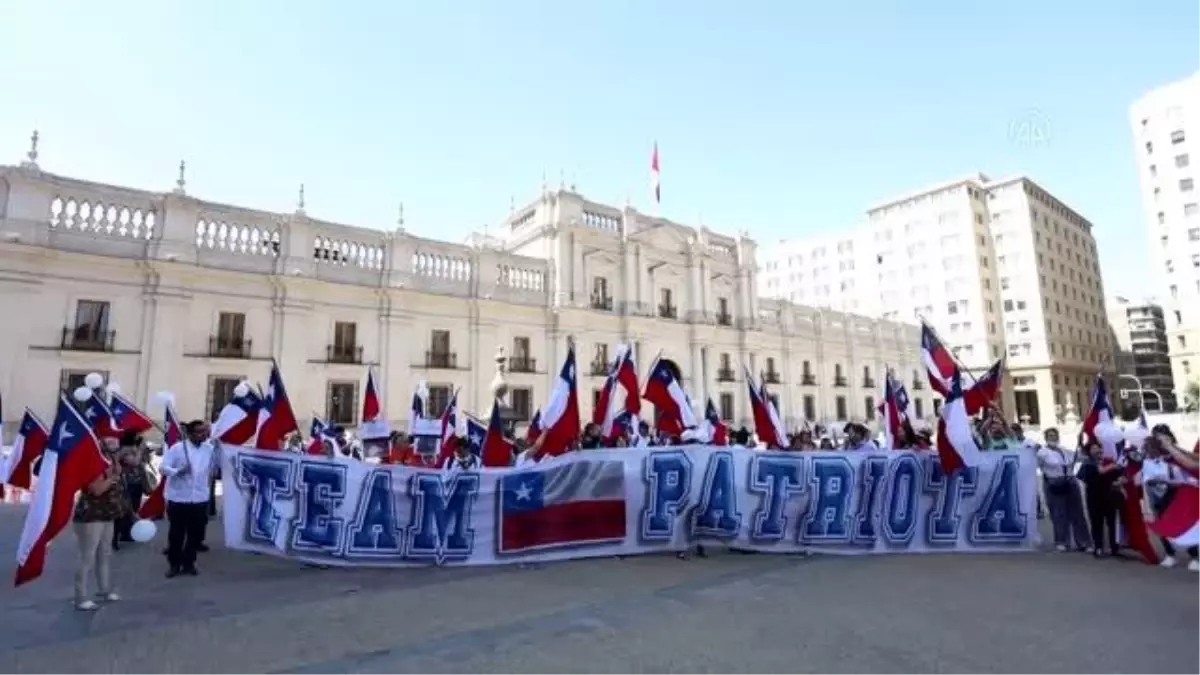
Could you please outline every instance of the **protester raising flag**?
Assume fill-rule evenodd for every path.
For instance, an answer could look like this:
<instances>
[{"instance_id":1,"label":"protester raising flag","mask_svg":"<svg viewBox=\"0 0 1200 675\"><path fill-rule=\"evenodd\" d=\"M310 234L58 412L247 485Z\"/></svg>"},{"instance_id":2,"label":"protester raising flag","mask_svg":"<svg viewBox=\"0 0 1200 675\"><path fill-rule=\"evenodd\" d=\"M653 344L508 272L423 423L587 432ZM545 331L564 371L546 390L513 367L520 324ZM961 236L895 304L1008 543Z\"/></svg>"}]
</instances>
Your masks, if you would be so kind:
<instances>
[{"instance_id":1,"label":"protester raising flag","mask_svg":"<svg viewBox=\"0 0 1200 675\"><path fill-rule=\"evenodd\" d=\"M905 431L905 415L901 406L899 394L899 388L891 372L885 374L884 383L883 397L879 407L885 438L885 444L884 449L898 449L906 446L908 442L908 436Z\"/></svg>"},{"instance_id":2,"label":"protester raising flag","mask_svg":"<svg viewBox=\"0 0 1200 675\"><path fill-rule=\"evenodd\" d=\"M245 445L256 435L260 412L264 405L262 399L246 381L242 381L233 389L233 397L224 405L212 427L211 436L225 444L238 446Z\"/></svg>"},{"instance_id":3,"label":"protester raising flag","mask_svg":"<svg viewBox=\"0 0 1200 675\"><path fill-rule=\"evenodd\" d=\"M561 455L569 449L580 435L581 429L577 390L576 354L573 341L568 341L568 348L566 357L551 390L548 401L541 411L541 419L542 435L537 458Z\"/></svg>"},{"instance_id":4,"label":"protester raising flag","mask_svg":"<svg viewBox=\"0 0 1200 675\"><path fill-rule=\"evenodd\" d=\"M937 450L943 471L947 475L953 474L960 469L978 466L982 460L981 452L974 438L971 419L967 413L962 388L961 373L956 368L951 378L949 394L942 408L941 415L938 421Z\"/></svg>"},{"instance_id":5,"label":"protester raising flag","mask_svg":"<svg viewBox=\"0 0 1200 675\"><path fill-rule=\"evenodd\" d=\"M7 460L3 466L4 473L0 476L0 484L5 483L26 490L30 489L32 482L32 468L37 460L42 457L48 441L48 431L42 421L30 409L26 408Z\"/></svg>"},{"instance_id":6,"label":"protester raising flag","mask_svg":"<svg viewBox=\"0 0 1200 675\"><path fill-rule=\"evenodd\" d=\"M957 370L962 377L963 371L954 355L939 339L931 326L922 321L921 344L921 354L931 388L943 397L948 399L953 375ZM998 394L1002 383L1004 359L1000 358L981 378L963 387L965 408L968 415L973 415L984 409Z\"/></svg>"},{"instance_id":7,"label":"protester raising flag","mask_svg":"<svg viewBox=\"0 0 1200 675\"><path fill-rule=\"evenodd\" d=\"M1101 442L1096 433L1097 426L1104 424L1111 424L1113 420L1112 410L1108 395L1106 384L1102 375L1097 375L1091 394L1088 410L1082 424L1081 432L1088 438L1097 442Z\"/></svg>"},{"instance_id":8,"label":"protester raising flag","mask_svg":"<svg viewBox=\"0 0 1200 675\"><path fill-rule=\"evenodd\" d=\"M480 456L483 467L507 467L511 465L513 460L513 444L504 437L499 401L494 401L488 425L481 443Z\"/></svg>"},{"instance_id":9,"label":"protester raising flag","mask_svg":"<svg viewBox=\"0 0 1200 675\"><path fill-rule=\"evenodd\" d=\"M541 409L538 409L534 414L527 428L525 438L526 443L531 446L535 443L542 433L541 420Z\"/></svg>"},{"instance_id":10,"label":"protester raising flag","mask_svg":"<svg viewBox=\"0 0 1200 675\"><path fill-rule=\"evenodd\" d=\"M749 392L750 404L758 438L770 449L781 449L787 447L787 435L773 403L766 392L765 383L757 387L754 378L748 367L744 370Z\"/></svg>"},{"instance_id":11,"label":"protester raising flag","mask_svg":"<svg viewBox=\"0 0 1200 675\"><path fill-rule=\"evenodd\" d=\"M707 400L704 418L701 424L704 432L702 436L709 443L720 446L725 446L729 444L729 440L728 427L721 418L718 410L710 396Z\"/></svg>"},{"instance_id":12,"label":"protester raising flag","mask_svg":"<svg viewBox=\"0 0 1200 675\"><path fill-rule=\"evenodd\" d=\"M174 407L174 395L169 392L161 392L155 397L163 403L165 410L164 414L165 428L163 452L178 443L183 441L184 437L182 426ZM147 497L138 510L138 517L144 519L159 519L165 516L166 505L165 496L166 477L161 475L155 488Z\"/></svg>"},{"instance_id":13,"label":"protester raising flag","mask_svg":"<svg viewBox=\"0 0 1200 675\"><path fill-rule=\"evenodd\" d=\"M289 400L278 365L273 362L267 389L259 411L255 447L264 450L281 450L286 436L300 429Z\"/></svg>"},{"instance_id":14,"label":"protester raising flag","mask_svg":"<svg viewBox=\"0 0 1200 675\"><path fill-rule=\"evenodd\" d=\"M655 425L658 430L674 436L681 436L685 430L696 427L698 423L687 395L668 362L657 357L651 367L643 393L643 397L655 406Z\"/></svg>"},{"instance_id":15,"label":"protester raising flag","mask_svg":"<svg viewBox=\"0 0 1200 675\"><path fill-rule=\"evenodd\" d=\"M99 440L88 423L67 399L65 395L60 395L53 424L21 535L18 542L15 585L19 586L37 578L42 574L48 544L70 523L77 493L110 469L111 465L102 453ZM84 389L82 397L75 396L82 403L89 393Z\"/></svg>"},{"instance_id":16,"label":"protester raising flag","mask_svg":"<svg viewBox=\"0 0 1200 675\"><path fill-rule=\"evenodd\" d=\"M359 427L358 436L362 439L385 439L389 437L391 429L383 410L381 399L372 369L368 368L366 385L363 400L361 421Z\"/></svg>"},{"instance_id":17,"label":"protester raising flag","mask_svg":"<svg viewBox=\"0 0 1200 675\"><path fill-rule=\"evenodd\" d=\"M310 455L320 455L324 453L324 442L335 440L335 434L332 427L325 421L321 419L314 412L310 428L310 438L305 452Z\"/></svg>"},{"instance_id":18,"label":"protester raising flag","mask_svg":"<svg viewBox=\"0 0 1200 675\"><path fill-rule=\"evenodd\" d=\"M439 448L436 465L440 467L454 456L455 439L458 425L458 412L457 389L441 416L441 428Z\"/></svg>"}]
</instances>

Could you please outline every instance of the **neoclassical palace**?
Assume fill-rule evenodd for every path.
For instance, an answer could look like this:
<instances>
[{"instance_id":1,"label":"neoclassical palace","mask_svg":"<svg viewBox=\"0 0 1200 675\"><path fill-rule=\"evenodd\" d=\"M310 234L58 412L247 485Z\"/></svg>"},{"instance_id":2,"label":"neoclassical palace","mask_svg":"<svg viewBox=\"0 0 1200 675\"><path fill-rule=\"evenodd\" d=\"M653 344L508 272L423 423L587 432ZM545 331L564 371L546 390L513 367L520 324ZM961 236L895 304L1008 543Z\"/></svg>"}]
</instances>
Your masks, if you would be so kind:
<instances>
[{"instance_id":1,"label":"neoclassical palace","mask_svg":"<svg viewBox=\"0 0 1200 675\"><path fill-rule=\"evenodd\" d=\"M632 343L643 375L658 352L676 362L697 408L710 396L724 417L738 424L751 423L743 365L764 375L787 423L874 419L884 368L892 368L908 385L917 417L932 417L935 398L919 377L919 332L912 326L756 297L756 244L744 234L732 237L588 200L572 189L547 190L503 221L500 236L473 236L466 245L312 219L300 207L293 213L272 213L206 201L185 192L183 178L172 192L147 191L58 176L41 170L34 155L20 166L0 166L0 316L7 318L0 334L0 386L5 424L15 424L24 405L49 418L59 389L76 387L88 371L100 371L157 418L163 414L155 393L170 390L183 417L212 416L241 378L265 382L273 359L279 364L302 426L313 413L343 424L356 424L368 366L375 370L389 419L403 428L417 383L428 386L433 413L439 413L454 389L467 410L487 414L499 352L502 348L514 417L528 419L544 401L571 339L576 344L582 414L589 418L606 363L620 343Z\"/></svg>"}]
</instances>

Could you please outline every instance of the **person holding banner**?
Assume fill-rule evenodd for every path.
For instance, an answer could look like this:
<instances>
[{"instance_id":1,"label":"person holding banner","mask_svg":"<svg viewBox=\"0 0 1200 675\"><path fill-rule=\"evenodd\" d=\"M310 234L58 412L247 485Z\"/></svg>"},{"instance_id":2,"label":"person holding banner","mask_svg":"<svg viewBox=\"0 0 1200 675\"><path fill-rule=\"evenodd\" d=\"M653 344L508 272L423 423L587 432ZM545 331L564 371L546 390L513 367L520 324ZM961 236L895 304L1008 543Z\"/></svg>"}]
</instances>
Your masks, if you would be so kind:
<instances>
[{"instance_id":1,"label":"person holding banner","mask_svg":"<svg viewBox=\"0 0 1200 675\"><path fill-rule=\"evenodd\" d=\"M195 420L184 425L185 438L165 451L160 468L166 480L165 493L167 517L169 522L167 555L169 564L167 579L182 574L193 576L199 574L195 565L196 555L203 543L208 517L208 508L211 494L210 479L218 464L219 440L210 439L210 426L202 420Z\"/></svg>"}]
</instances>

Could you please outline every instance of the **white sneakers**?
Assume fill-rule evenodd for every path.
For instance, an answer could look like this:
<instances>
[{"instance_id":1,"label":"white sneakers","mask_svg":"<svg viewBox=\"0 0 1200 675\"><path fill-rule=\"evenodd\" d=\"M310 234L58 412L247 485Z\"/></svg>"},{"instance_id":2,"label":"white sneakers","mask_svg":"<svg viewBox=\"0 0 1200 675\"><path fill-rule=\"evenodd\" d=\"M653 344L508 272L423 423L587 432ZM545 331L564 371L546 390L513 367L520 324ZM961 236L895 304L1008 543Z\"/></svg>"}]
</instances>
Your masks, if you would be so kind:
<instances>
[{"instance_id":1,"label":"white sneakers","mask_svg":"<svg viewBox=\"0 0 1200 675\"><path fill-rule=\"evenodd\" d=\"M1176 559L1172 556L1167 556L1160 562L1160 566L1164 568L1173 568L1177 563Z\"/></svg>"},{"instance_id":2,"label":"white sneakers","mask_svg":"<svg viewBox=\"0 0 1200 675\"><path fill-rule=\"evenodd\" d=\"M91 600L84 600L76 604L76 609L79 611L93 611L98 610L100 606L95 602Z\"/></svg>"},{"instance_id":3,"label":"white sneakers","mask_svg":"<svg viewBox=\"0 0 1200 675\"><path fill-rule=\"evenodd\" d=\"M1193 559L1189 563L1187 567L1189 571L1200 572L1200 560Z\"/></svg>"},{"instance_id":4,"label":"white sneakers","mask_svg":"<svg viewBox=\"0 0 1200 675\"><path fill-rule=\"evenodd\" d=\"M102 595L102 599L106 602L116 602L122 599L116 592L110 592Z\"/></svg>"},{"instance_id":5,"label":"white sneakers","mask_svg":"<svg viewBox=\"0 0 1200 675\"><path fill-rule=\"evenodd\" d=\"M1066 552L1068 548L1064 545L1059 544L1055 546L1055 550L1058 552Z\"/></svg>"}]
</instances>

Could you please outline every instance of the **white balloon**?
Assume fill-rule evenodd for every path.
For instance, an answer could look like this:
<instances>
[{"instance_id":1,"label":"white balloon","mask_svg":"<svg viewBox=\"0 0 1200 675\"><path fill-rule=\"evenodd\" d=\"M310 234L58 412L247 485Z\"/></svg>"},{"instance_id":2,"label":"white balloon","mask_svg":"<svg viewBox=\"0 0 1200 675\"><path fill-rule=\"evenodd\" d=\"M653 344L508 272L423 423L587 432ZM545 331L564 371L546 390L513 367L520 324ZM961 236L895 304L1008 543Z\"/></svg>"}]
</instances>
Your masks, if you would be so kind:
<instances>
[{"instance_id":1,"label":"white balloon","mask_svg":"<svg viewBox=\"0 0 1200 675\"><path fill-rule=\"evenodd\" d=\"M1123 439L1124 435L1121 428L1110 422L1104 422L1097 424L1095 430L1095 434L1098 440L1104 445L1113 444Z\"/></svg>"},{"instance_id":2,"label":"white balloon","mask_svg":"<svg viewBox=\"0 0 1200 675\"><path fill-rule=\"evenodd\" d=\"M174 404L175 397L173 393L169 391L160 391L155 396L155 400L162 405Z\"/></svg>"},{"instance_id":3,"label":"white balloon","mask_svg":"<svg viewBox=\"0 0 1200 675\"><path fill-rule=\"evenodd\" d=\"M153 540L156 534L156 525L153 521L145 519L141 519L134 523L131 529L131 536L136 542L143 543Z\"/></svg>"},{"instance_id":4,"label":"white balloon","mask_svg":"<svg viewBox=\"0 0 1200 675\"><path fill-rule=\"evenodd\" d=\"M121 393L121 388L119 384L115 382L111 382L106 386L106 391L110 394L117 394Z\"/></svg>"},{"instance_id":5,"label":"white balloon","mask_svg":"<svg viewBox=\"0 0 1200 675\"><path fill-rule=\"evenodd\" d=\"M90 389L96 389L102 386L103 382L103 378L99 373L93 372L85 376L84 384Z\"/></svg>"},{"instance_id":6,"label":"white balloon","mask_svg":"<svg viewBox=\"0 0 1200 675\"><path fill-rule=\"evenodd\" d=\"M241 381L238 385L236 385L233 392L235 396L240 397L244 397L250 392L250 388L249 384L245 381Z\"/></svg>"},{"instance_id":7,"label":"white balloon","mask_svg":"<svg viewBox=\"0 0 1200 675\"><path fill-rule=\"evenodd\" d=\"M80 386L74 390L73 395L76 401L82 402L86 402L92 397L93 393L92 389L91 389L86 386Z\"/></svg>"},{"instance_id":8,"label":"white balloon","mask_svg":"<svg viewBox=\"0 0 1200 675\"><path fill-rule=\"evenodd\" d=\"M1133 424L1124 428L1124 440L1129 444L1140 449L1144 442L1150 435L1150 431L1139 424Z\"/></svg>"}]
</instances>

